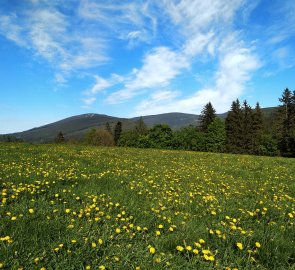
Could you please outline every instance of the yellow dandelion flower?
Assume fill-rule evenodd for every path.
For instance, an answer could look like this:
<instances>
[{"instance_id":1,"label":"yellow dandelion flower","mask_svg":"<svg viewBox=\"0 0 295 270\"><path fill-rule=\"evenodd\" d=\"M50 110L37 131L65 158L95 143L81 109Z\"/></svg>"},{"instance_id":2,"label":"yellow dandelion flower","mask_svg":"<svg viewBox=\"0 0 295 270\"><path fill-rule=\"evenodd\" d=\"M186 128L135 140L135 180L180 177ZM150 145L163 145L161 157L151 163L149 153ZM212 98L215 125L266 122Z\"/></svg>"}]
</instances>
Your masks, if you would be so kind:
<instances>
[{"instance_id":1,"label":"yellow dandelion flower","mask_svg":"<svg viewBox=\"0 0 295 270\"><path fill-rule=\"evenodd\" d=\"M181 252L184 250L184 247L180 246L177 246L176 249Z\"/></svg>"},{"instance_id":2,"label":"yellow dandelion flower","mask_svg":"<svg viewBox=\"0 0 295 270\"><path fill-rule=\"evenodd\" d=\"M34 209L30 208L29 211L30 214L33 214L34 213Z\"/></svg>"},{"instance_id":3,"label":"yellow dandelion flower","mask_svg":"<svg viewBox=\"0 0 295 270\"><path fill-rule=\"evenodd\" d=\"M191 251L192 249L192 247L190 246L186 246L186 250Z\"/></svg>"},{"instance_id":4,"label":"yellow dandelion flower","mask_svg":"<svg viewBox=\"0 0 295 270\"><path fill-rule=\"evenodd\" d=\"M154 247L150 247L149 250L149 251L151 254L155 254L156 250Z\"/></svg>"},{"instance_id":5,"label":"yellow dandelion flower","mask_svg":"<svg viewBox=\"0 0 295 270\"><path fill-rule=\"evenodd\" d=\"M96 248L97 246L95 242L92 242L91 244L92 248Z\"/></svg>"},{"instance_id":6,"label":"yellow dandelion flower","mask_svg":"<svg viewBox=\"0 0 295 270\"><path fill-rule=\"evenodd\" d=\"M235 245L241 250L243 249L243 244L239 242Z\"/></svg>"},{"instance_id":7,"label":"yellow dandelion flower","mask_svg":"<svg viewBox=\"0 0 295 270\"><path fill-rule=\"evenodd\" d=\"M193 249L193 253L197 255L198 253L199 255L199 250L197 249Z\"/></svg>"},{"instance_id":8,"label":"yellow dandelion flower","mask_svg":"<svg viewBox=\"0 0 295 270\"><path fill-rule=\"evenodd\" d=\"M258 242L256 242L255 245L258 249L259 248L261 247L261 244Z\"/></svg>"},{"instance_id":9,"label":"yellow dandelion flower","mask_svg":"<svg viewBox=\"0 0 295 270\"><path fill-rule=\"evenodd\" d=\"M120 234L119 233L121 232L120 228L116 228L115 232L116 230L116 233Z\"/></svg>"}]
</instances>

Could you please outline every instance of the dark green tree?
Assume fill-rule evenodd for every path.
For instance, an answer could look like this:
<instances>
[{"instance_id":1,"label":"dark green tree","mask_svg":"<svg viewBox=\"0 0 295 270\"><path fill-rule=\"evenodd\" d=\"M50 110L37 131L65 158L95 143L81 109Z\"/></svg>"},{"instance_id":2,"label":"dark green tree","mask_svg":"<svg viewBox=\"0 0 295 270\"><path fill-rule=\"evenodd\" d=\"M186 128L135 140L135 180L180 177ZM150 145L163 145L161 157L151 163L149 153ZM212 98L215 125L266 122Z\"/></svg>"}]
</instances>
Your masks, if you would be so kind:
<instances>
[{"instance_id":1,"label":"dark green tree","mask_svg":"<svg viewBox=\"0 0 295 270\"><path fill-rule=\"evenodd\" d=\"M115 127L114 136L115 145L117 145L121 135L122 131L122 122L120 121L118 121Z\"/></svg>"},{"instance_id":2,"label":"dark green tree","mask_svg":"<svg viewBox=\"0 0 295 270\"><path fill-rule=\"evenodd\" d=\"M213 152L223 152L225 151L226 139L226 134L225 125L224 121L219 118L215 118L214 120L208 127L206 135L206 151Z\"/></svg>"},{"instance_id":3,"label":"dark green tree","mask_svg":"<svg viewBox=\"0 0 295 270\"><path fill-rule=\"evenodd\" d=\"M106 122L105 126L105 130L108 131L112 136L113 134L113 133L109 122Z\"/></svg>"},{"instance_id":4,"label":"dark green tree","mask_svg":"<svg viewBox=\"0 0 295 270\"><path fill-rule=\"evenodd\" d=\"M260 149L260 144L262 140L262 137L264 133L264 119L262 111L258 102L256 104L255 110L253 111L252 118L253 116L252 123L253 136L252 139L252 153L257 155L260 154L261 154Z\"/></svg>"},{"instance_id":5,"label":"dark green tree","mask_svg":"<svg viewBox=\"0 0 295 270\"><path fill-rule=\"evenodd\" d=\"M140 117L138 121L136 123L135 128L135 132L138 136L147 135L148 131L148 129L145 123L144 122L142 117Z\"/></svg>"},{"instance_id":6,"label":"dark green tree","mask_svg":"<svg viewBox=\"0 0 295 270\"><path fill-rule=\"evenodd\" d=\"M200 130L204 132L206 132L208 128L208 127L213 121L216 117L216 112L211 103L212 102L208 102L204 107L202 111L199 119L200 125Z\"/></svg>"},{"instance_id":7,"label":"dark green tree","mask_svg":"<svg viewBox=\"0 0 295 270\"><path fill-rule=\"evenodd\" d=\"M172 147L172 143L173 135L171 128L166 124L157 124L159 125L155 125L149 132L148 137L149 144L151 148L170 148Z\"/></svg>"},{"instance_id":8,"label":"dark green tree","mask_svg":"<svg viewBox=\"0 0 295 270\"><path fill-rule=\"evenodd\" d=\"M177 149L188 150L195 150L197 143L197 138L200 131L197 130L194 125L190 125L186 127L184 127L174 132L173 137L173 148Z\"/></svg>"},{"instance_id":9,"label":"dark green tree","mask_svg":"<svg viewBox=\"0 0 295 270\"><path fill-rule=\"evenodd\" d=\"M292 147L293 135L294 125L293 127L294 117L294 96L291 91L287 88L286 88L283 93L281 98L278 99L282 103L279 107L277 117L277 127L276 131L277 137L279 144L279 149L282 155L287 156L292 156L293 154Z\"/></svg>"},{"instance_id":10,"label":"dark green tree","mask_svg":"<svg viewBox=\"0 0 295 270\"><path fill-rule=\"evenodd\" d=\"M64 143L65 142L65 138L63 133L60 131L57 135L55 139L55 142L58 143Z\"/></svg>"},{"instance_id":11,"label":"dark green tree","mask_svg":"<svg viewBox=\"0 0 295 270\"><path fill-rule=\"evenodd\" d=\"M250 106L247 102L246 99L243 104L242 111L242 115L243 119L242 124L242 143L241 152L245 153L250 154L253 152L253 117L252 110Z\"/></svg>"},{"instance_id":12,"label":"dark green tree","mask_svg":"<svg viewBox=\"0 0 295 270\"><path fill-rule=\"evenodd\" d=\"M237 99L237 100L232 102L231 108L227 116L225 121L226 137L226 148L228 152L237 153L241 153L243 148L243 114L239 100Z\"/></svg>"}]
</instances>

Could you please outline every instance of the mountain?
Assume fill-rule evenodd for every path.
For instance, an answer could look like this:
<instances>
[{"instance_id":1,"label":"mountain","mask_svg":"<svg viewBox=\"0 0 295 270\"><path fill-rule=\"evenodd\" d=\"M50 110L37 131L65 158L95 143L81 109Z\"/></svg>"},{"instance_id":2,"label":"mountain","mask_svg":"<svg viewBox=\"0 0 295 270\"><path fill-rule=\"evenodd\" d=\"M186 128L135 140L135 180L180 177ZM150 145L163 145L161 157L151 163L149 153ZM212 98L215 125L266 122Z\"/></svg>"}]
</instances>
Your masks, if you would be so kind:
<instances>
[{"instance_id":1,"label":"mountain","mask_svg":"<svg viewBox=\"0 0 295 270\"><path fill-rule=\"evenodd\" d=\"M108 122L113 130L118 121L122 122L123 131L132 130L140 117L128 118L121 118L100 114L93 114L85 114L74 116L52 123L25 131L11 134L7 134L28 142L39 143L53 142L60 130L63 133L66 139L81 140L83 139L88 131L93 128L105 128L106 123ZM198 125L199 115L181 113L177 113L168 113L144 116L142 117L147 126L151 127L157 124L168 124L173 130L190 125ZM276 107L267 108L261 109L267 118L273 117ZM218 114L218 117L225 119L227 115L227 112L222 114Z\"/></svg>"},{"instance_id":2,"label":"mountain","mask_svg":"<svg viewBox=\"0 0 295 270\"><path fill-rule=\"evenodd\" d=\"M174 130L184 126L193 125L197 125L199 116L198 115L182 113L167 113L163 114L153 115L143 116L142 118L145 123L148 127L152 127L156 124L167 124ZM141 117L134 117L136 118L131 118L130 120L136 121Z\"/></svg>"},{"instance_id":3,"label":"mountain","mask_svg":"<svg viewBox=\"0 0 295 270\"><path fill-rule=\"evenodd\" d=\"M107 121L113 129L118 121L121 121L125 130L134 127L134 122L124 118L119 118L106 115L96 114L83 114L81 115L73 116L59 121L25 131L11 134L8 135L23 139L24 141L38 143L52 142L60 131L62 132L67 139L81 140L90 129L95 128L104 128Z\"/></svg>"}]
</instances>

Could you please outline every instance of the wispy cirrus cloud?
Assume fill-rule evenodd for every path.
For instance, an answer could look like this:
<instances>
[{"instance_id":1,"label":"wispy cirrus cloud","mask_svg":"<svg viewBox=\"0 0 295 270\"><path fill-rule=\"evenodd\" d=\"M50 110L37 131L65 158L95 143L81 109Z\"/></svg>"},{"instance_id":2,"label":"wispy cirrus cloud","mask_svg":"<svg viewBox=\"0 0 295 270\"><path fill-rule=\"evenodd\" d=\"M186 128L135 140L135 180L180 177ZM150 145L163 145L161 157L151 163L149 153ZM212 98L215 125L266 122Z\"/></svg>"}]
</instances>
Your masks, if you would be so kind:
<instances>
[{"instance_id":1,"label":"wispy cirrus cloud","mask_svg":"<svg viewBox=\"0 0 295 270\"><path fill-rule=\"evenodd\" d=\"M166 47L159 47L154 49L145 56L143 60L143 65L140 70L134 69L133 71L125 80L124 84L123 89L113 93L107 98L107 102L111 104L115 104L131 98L150 89L159 88L167 86L173 78L189 67L189 64L186 58L174 51Z\"/></svg>"},{"instance_id":2,"label":"wispy cirrus cloud","mask_svg":"<svg viewBox=\"0 0 295 270\"><path fill-rule=\"evenodd\" d=\"M109 59L106 52L107 39L103 38L102 35L97 35L97 29L95 32L86 23L80 27L72 28L80 18L70 17L60 11L57 5L52 1L45 2L43 1L32 1L32 4L27 3L26 9L12 11L8 14L3 14L0 8L0 33L8 39L14 42L18 45L32 52L36 58L42 59L48 62L56 74L57 82L65 82L65 77L74 72L81 69L85 69L100 65L104 63Z\"/></svg>"},{"instance_id":3,"label":"wispy cirrus cloud","mask_svg":"<svg viewBox=\"0 0 295 270\"><path fill-rule=\"evenodd\" d=\"M250 80L250 74L258 68L260 67L260 62L256 57L252 55L251 50L246 48L238 48L228 47L227 51L221 56L219 66L214 76L215 82L211 88L205 88L197 90L191 95L184 95L184 93L172 91L163 91L163 98L153 94L146 100L141 102L136 108L134 115L145 114L163 113L168 111L172 112L176 112L199 113L205 104L210 101L212 102L217 111L222 112L228 110L231 102L236 98L242 94L248 81Z\"/></svg>"},{"instance_id":4,"label":"wispy cirrus cloud","mask_svg":"<svg viewBox=\"0 0 295 270\"><path fill-rule=\"evenodd\" d=\"M257 56L252 53L253 49L247 48L247 44L241 40L239 33L234 31L231 26L236 12L245 5L245 1L239 0L226 1L218 0L207 2L197 0L193 1L183 0L181 1L161 1L159 5L163 8L168 20L175 24L177 34L183 42L176 47L172 43L171 47L161 47L153 49L144 56L142 66L126 78L125 82L121 89L109 95L107 99L107 103L114 104L127 101L135 96L150 93L150 97L139 104L136 110L137 114L141 110L147 113L153 111L156 107L163 111L171 110L178 111L198 112L205 103L213 99L218 101L222 110L234 99L243 93L245 86L251 75L261 64ZM171 84L175 78L191 69L196 62L203 61L205 55L209 56L206 61L218 62L217 69L211 80L211 86L198 89L186 99L186 95L182 90L182 99L178 94L177 101L171 97L178 91L166 90L173 88ZM158 93L160 92L173 94L166 99L159 99L153 92ZM220 24L224 25L220 31Z\"/></svg>"}]
</instances>

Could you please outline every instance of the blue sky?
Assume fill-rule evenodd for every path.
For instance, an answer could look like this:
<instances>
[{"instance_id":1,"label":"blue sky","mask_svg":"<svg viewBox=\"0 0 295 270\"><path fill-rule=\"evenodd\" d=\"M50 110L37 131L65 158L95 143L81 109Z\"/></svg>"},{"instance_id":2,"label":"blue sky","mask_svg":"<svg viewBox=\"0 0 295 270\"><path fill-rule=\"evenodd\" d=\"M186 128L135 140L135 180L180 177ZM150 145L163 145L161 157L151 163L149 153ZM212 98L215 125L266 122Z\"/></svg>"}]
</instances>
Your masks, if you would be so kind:
<instances>
[{"instance_id":1,"label":"blue sky","mask_svg":"<svg viewBox=\"0 0 295 270\"><path fill-rule=\"evenodd\" d=\"M97 113L123 117L129 117L171 112L199 113L207 102L211 102L219 114L229 110L232 101L238 98L242 100L246 99L253 107L258 100L262 107L276 106L283 90L288 86L292 91L295 87L295 0L152 0L114 1L84 0L1 0L0 13L0 133L21 131L82 113Z\"/></svg>"}]
</instances>

